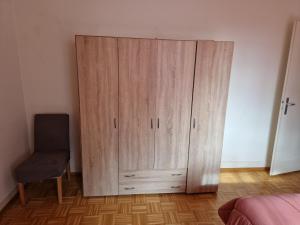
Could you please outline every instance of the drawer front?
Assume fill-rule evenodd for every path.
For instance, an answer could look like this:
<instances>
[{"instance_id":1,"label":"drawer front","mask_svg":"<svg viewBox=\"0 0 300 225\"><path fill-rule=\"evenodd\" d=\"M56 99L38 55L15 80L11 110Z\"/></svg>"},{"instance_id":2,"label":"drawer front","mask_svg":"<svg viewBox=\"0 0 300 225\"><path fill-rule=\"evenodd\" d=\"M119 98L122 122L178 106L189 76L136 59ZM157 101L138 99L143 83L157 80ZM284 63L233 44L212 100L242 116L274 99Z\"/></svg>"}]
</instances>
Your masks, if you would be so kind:
<instances>
[{"instance_id":1,"label":"drawer front","mask_svg":"<svg viewBox=\"0 0 300 225\"><path fill-rule=\"evenodd\" d=\"M186 181L168 181L164 182L160 181L155 181L157 182L126 182L120 183L119 188L119 194L123 195L130 194L140 194L159 193L178 193L185 192L186 190Z\"/></svg>"},{"instance_id":2,"label":"drawer front","mask_svg":"<svg viewBox=\"0 0 300 225\"><path fill-rule=\"evenodd\" d=\"M119 176L119 194L136 194L159 193L176 193L185 192L186 188L186 169L178 169L174 170L150 170L128 171L120 171Z\"/></svg>"},{"instance_id":3,"label":"drawer front","mask_svg":"<svg viewBox=\"0 0 300 225\"><path fill-rule=\"evenodd\" d=\"M121 184L125 182L166 182L173 181L182 182L180 183L186 182L186 177L187 169L177 169L175 170L149 170L129 171L120 171L119 176L119 183Z\"/></svg>"}]
</instances>

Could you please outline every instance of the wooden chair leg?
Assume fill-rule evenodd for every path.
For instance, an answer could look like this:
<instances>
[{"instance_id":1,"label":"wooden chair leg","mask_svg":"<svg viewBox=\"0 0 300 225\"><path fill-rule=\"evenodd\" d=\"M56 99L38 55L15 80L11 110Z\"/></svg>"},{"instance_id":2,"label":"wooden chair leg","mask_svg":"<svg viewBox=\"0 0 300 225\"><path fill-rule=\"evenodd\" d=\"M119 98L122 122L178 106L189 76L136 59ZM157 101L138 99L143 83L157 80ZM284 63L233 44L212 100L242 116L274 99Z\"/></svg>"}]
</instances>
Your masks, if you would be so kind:
<instances>
[{"instance_id":1,"label":"wooden chair leg","mask_svg":"<svg viewBox=\"0 0 300 225\"><path fill-rule=\"evenodd\" d=\"M56 178L57 180L57 189L58 199L58 203L61 204L62 202L62 176Z\"/></svg>"},{"instance_id":2,"label":"wooden chair leg","mask_svg":"<svg viewBox=\"0 0 300 225\"><path fill-rule=\"evenodd\" d=\"M25 204L25 197L24 184L22 183L18 183L18 189L20 202L23 207Z\"/></svg>"},{"instance_id":3,"label":"wooden chair leg","mask_svg":"<svg viewBox=\"0 0 300 225\"><path fill-rule=\"evenodd\" d=\"M68 163L67 167L66 171L67 169L67 178L69 182L71 178L70 166L70 163Z\"/></svg>"}]
</instances>

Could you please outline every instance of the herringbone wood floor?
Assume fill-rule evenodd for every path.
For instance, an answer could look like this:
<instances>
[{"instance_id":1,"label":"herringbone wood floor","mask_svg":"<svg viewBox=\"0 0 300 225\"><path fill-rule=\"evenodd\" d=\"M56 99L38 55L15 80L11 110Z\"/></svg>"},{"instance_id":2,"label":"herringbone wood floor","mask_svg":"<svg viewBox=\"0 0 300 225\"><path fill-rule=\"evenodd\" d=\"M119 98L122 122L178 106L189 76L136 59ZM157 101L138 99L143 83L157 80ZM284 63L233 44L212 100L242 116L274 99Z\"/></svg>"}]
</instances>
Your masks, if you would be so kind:
<instances>
[{"instance_id":1,"label":"herringbone wood floor","mask_svg":"<svg viewBox=\"0 0 300 225\"><path fill-rule=\"evenodd\" d=\"M64 196L62 205L57 205L55 181L47 181L42 183L29 185L26 190L29 201L26 207L20 207L17 197L11 201L9 205L0 213L0 225L43 225L47 224L52 225L111 225L119 225L132 224L136 225L147 224L155 224L207 225L218 225L222 224L217 213L217 209L224 203L229 200L240 196L262 194L291 193L300 192L300 173L295 173L273 177L269 177L268 173L264 171L257 172L221 172L221 182L218 194L197 194L193 195L179 194L134 195L130 196L96 197L82 198L81 179L79 175L73 176L70 182L64 180L63 186Z\"/></svg>"}]
</instances>

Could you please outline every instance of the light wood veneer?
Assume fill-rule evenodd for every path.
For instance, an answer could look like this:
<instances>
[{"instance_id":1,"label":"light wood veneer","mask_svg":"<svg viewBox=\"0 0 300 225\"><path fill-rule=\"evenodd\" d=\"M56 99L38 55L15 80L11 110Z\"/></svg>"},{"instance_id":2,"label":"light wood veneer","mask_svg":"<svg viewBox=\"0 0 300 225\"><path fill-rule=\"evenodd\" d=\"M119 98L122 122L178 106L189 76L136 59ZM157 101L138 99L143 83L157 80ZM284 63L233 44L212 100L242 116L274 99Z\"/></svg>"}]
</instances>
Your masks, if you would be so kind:
<instances>
[{"instance_id":1,"label":"light wood veneer","mask_svg":"<svg viewBox=\"0 0 300 225\"><path fill-rule=\"evenodd\" d=\"M142 193L213 192L217 190L220 164L230 71L233 51L233 42L199 41L184 41L148 39L76 36L80 103L83 175L84 195L93 196Z\"/></svg>"},{"instance_id":2,"label":"light wood veneer","mask_svg":"<svg viewBox=\"0 0 300 225\"><path fill-rule=\"evenodd\" d=\"M233 42L198 41L197 46L197 51L194 86L193 105L192 111L190 140L189 159L187 185L187 193L210 192L214 192L218 189L220 165L222 150L224 126L228 91L233 50Z\"/></svg>"},{"instance_id":3,"label":"light wood veneer","mask_svg":"<svg viewBox=\"0 0 300 225\"><path fill-rule=\"evenodd\" d=\"M120 150L119 153L119 168L121 171L126 170L141 170L153 168L154 162L154 152L155 108L155 95L156 91L155 80L155 76L157 68L157 41L148 39L118 38L119 58L119 78L120 76L119 89L120 96L119 103L120 132L119 141Z\"/></svg>"},{"instance_id":4,"label":"light wood veneer","mask_svg":"<svg viewBox=\"0 0 300 225\"><path fill-rule=\"evenodd\" d=\"M157 62L158 70L156 76L156 118L155 141L155 158L154 169L176 169L187 168L189 140L190 121L192 97L193 93L193 84L195 57L196 45L196 41L184 41L158 40L158 53Z\"/></svg>"},{"instance_id":5,"label":"light wood veneer","mask_svg":"<svg viewBox=\"0 0 300 225\"><path fill-rule=\"evenodd\" d=\"M114 38L76 36L76 41L78 68L78 72L80 99L80 111L81 133L83 180L83 185L84 195L94 196L109 195L118 195L118 53L117 40Z\"/></svg>"}]
</instances>

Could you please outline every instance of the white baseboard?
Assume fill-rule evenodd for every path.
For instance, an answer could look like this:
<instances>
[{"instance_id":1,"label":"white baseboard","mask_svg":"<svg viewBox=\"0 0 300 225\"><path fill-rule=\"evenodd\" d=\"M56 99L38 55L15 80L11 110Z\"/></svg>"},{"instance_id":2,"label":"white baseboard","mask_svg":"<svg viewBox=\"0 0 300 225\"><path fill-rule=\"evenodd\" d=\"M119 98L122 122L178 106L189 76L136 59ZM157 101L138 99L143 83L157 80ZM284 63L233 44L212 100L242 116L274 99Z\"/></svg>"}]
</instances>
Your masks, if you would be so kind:
<instances>
[{"instance_id":1,"label":"white baseboard","mask_svg":"<svg viewBox=\"0 0 300 225\"><path fill-rule=\"evenodd\" d=\"M268 164L264 161L224 161L222 162L221 163L221 168L249 168L262 167L266 167L267 165Z\"/></svg>"},{"instance_id":2,"label":"white baseboard","mask_svg":"<svg viewBox=\"0 0 300 225\"><path fill-rule=\"evenodd\" d=\"M9 202L17 193L17 188L15 187L9 194L8 192L8 196L7 194L5 198L4 196L4 198L0 203L0 212Z\"/></svg>"}]
</instances>

